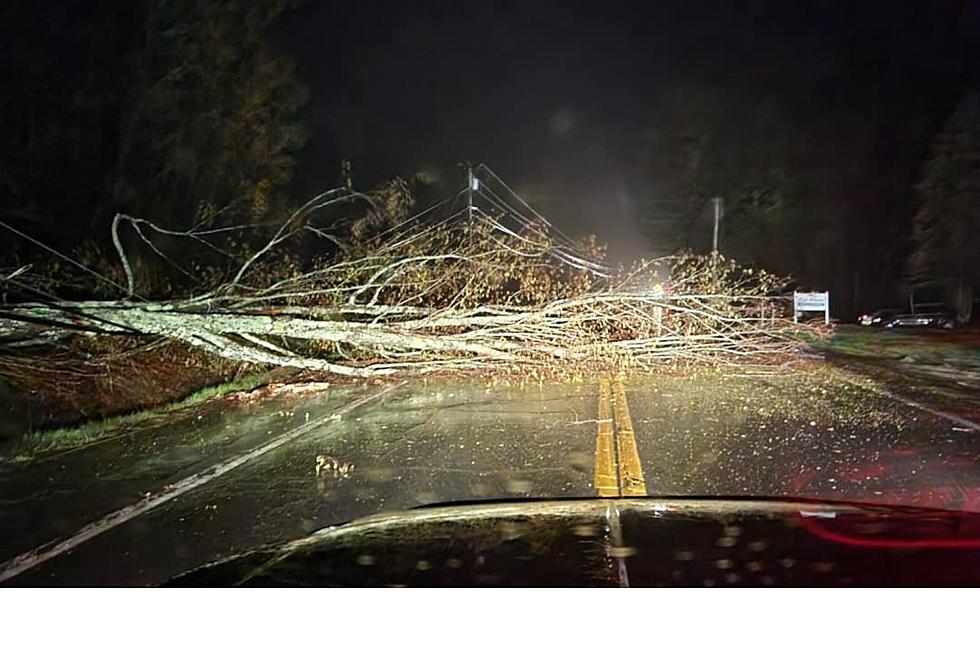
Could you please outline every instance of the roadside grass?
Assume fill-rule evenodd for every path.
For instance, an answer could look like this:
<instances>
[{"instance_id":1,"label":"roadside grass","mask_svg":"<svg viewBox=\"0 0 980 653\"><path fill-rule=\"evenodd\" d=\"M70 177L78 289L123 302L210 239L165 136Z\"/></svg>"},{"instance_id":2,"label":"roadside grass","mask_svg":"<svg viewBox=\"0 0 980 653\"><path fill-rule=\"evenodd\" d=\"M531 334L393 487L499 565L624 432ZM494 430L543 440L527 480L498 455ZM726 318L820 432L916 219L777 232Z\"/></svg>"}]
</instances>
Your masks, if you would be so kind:
<instances>
[{"instance_id":1,"label":"roadside grass","mask_svg":"<svg viewBox=\"0 0 980 653\"><path fill-rule=\"evenodd\" d=\"M251 390L266 385L276 377L272 372L258 372L244 376L240 379L202 388L175 402L126 414L86 422L75 426L48 430L32 431L25 434L15 449L16 453L9 459L15 462L29 462L39 457L81 448L100 441L127 434L132 428L154 417L192 408L213 399L223 397L235 392Z\"/></svg>"},{"instance_id":2,"label":"roadside grass","mask_svg":"<svg viewBox=\"0 0 980 653\"><path fill-rule=\"evenodd\" d=\"M866 328L838 328L826 343L812 343L817 347L855 356L894 359L906 362L929 365L949 365L980 370L980 335L972 332L918 332L888 331Z\"/></svg>"}]
</instances>

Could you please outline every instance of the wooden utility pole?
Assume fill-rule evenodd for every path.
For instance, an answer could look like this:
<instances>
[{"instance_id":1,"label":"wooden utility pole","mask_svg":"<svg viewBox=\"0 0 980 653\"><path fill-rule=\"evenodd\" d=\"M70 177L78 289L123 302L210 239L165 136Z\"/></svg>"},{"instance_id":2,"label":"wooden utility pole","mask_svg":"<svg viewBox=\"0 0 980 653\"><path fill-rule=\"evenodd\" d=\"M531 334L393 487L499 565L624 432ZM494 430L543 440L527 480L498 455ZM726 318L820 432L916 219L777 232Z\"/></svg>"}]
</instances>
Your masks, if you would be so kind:
<instances>
[{"instance_id":1,"label":"wooden utility pole","mask_svg":"<svg viewBox=\"0 0 980 653\"><path fill-rule=\"evenodd\" d=\"M472 220L474 207L473 200L473 191L479 188L479 183L477 179L474 175L472 166L467 163L467 205L468 217Z\"/></svg>"},{"instance_id":2,"label":"wooden utility pole","mask_svg":"<svg viewBox=\"0 0 980 653\"><path fill-rule=\"evenodd\" d=\"M723 201L721 197L714 197L712 200L714 211L714 219L713 240L712 253L718 253L719 249L719 233L720 223L723 217Z\"/></svg>"}]
</instances>

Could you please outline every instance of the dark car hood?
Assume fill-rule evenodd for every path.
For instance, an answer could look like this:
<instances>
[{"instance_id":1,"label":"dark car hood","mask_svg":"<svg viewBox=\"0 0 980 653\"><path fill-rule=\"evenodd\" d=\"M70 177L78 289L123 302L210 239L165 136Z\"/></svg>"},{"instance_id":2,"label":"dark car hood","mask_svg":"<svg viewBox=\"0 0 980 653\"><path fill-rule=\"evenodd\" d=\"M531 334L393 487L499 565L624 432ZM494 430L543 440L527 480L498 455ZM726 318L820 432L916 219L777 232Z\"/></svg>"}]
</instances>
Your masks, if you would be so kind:
<instances>
[{"instance_id":1,"label":"dark car hood","mask_svg":"<svg viewBox=\"0 0 980 653\"><path fill-rule=\"evenodd\" d=\"M381 515L322 530L297 541L258 550L194 570L170 581L178 586L575 586L888 585L980 585L980 516L971 513L850 504L754 499L671 499L665 498L514 502L438 507Z\"/></svg>"}]
</instances>

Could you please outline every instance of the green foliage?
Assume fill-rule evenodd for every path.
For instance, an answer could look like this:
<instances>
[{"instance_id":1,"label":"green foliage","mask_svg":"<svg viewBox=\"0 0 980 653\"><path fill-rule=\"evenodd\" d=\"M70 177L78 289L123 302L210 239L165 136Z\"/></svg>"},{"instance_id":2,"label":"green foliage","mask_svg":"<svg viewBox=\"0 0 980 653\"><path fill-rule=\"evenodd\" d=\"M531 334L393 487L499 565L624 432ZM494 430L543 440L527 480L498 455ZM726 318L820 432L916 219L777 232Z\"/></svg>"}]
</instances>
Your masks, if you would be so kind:
<instances>
[{"instance_id":1,"label":"green foliage","mask_svg":"<svg viewBox=\"0 0 980 653\"><path fill-rule=\"evenodd\" d=\"M116 199L132 213L175 228L188 228L199 221L263 222L274 209L282 207L298 153L308 136L299 115L307 100L307 92L296 72L294 62L270 44L269 29L288 4L287 0L157 0L151 4L145 23L146 42L138 72L140 83L129 107L131 125L122 142L122 168L115 182Z\"/></svg>"},{"instance_id":2,"label":"green foliage","mask_svg":"<svg viewBox=\"0 0 980 653\"><path fill-rule=\"evenodd\" d=\"M220 251L251 249L290 213L289 190L296 159L308 136L303 115L308 96L292 58L275 46L271 31L292 0L149 0L137 3L31 3L14 1L0 10L0 21L21 27L1 44L0 70L6 81L0 91L0 211L2 218L113 281L124 282L124 274L110 240L110 223L118 211L176 230L250 226L248 231L228 231L213 239ZM217 250L186 247L186 239L156 236L151 248L129 224L119 230L142 296L159 297L197 284L230 261ZM60 286L44 288L68 296L119 296L119 288L81 272L4 231L0 241L0 265L14 269L33 262L32 274L48 273Z\"/></svg>"},{"instance_id":3,"label":"green foliage","mask_svg":"<svg viewBox=\"0 0 980 653\"><path fill-rule=\"evenodd\" d=\"M909 271L914 282L937 281L961 278L980 284L980 274L977 262L980 257L980 152L980 94L973 92L964 97L934 142L920 182L916 188L921 204L913 220L912 242L913 250L909 260Z\"/></svg>"}]
</instances>

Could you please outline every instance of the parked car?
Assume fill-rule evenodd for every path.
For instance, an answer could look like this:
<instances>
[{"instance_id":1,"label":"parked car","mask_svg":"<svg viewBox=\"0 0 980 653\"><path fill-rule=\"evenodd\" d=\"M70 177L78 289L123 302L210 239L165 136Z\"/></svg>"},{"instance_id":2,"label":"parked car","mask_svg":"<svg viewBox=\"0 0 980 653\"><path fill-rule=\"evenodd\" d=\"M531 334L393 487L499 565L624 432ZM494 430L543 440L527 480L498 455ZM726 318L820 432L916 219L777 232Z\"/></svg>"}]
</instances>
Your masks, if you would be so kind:
<instances>
[{"instance_id":1,"label":"parked car","mask_svg":"<svg viewBox=\"0 0 980 653\"><path fill-rule=\"evenodd\" d=\"M956 320L954 315L948 311L943 310L930 312L899 314L882 321L885 328L909 327L921 327L932 328L953 329L956 325Z\"/></svg>"},{"instance_id":2,"label":"parked car","mask_svg":"<svg viewBox=\"0 0 980 653\"><path fill-rule=\"evenodd\" d=\"M859 317L858 321L860 325L865 326L881 327L890 320L901 313L899 309L882 309L869 313L862 313Z\"/></svg>"}]
</instances>

